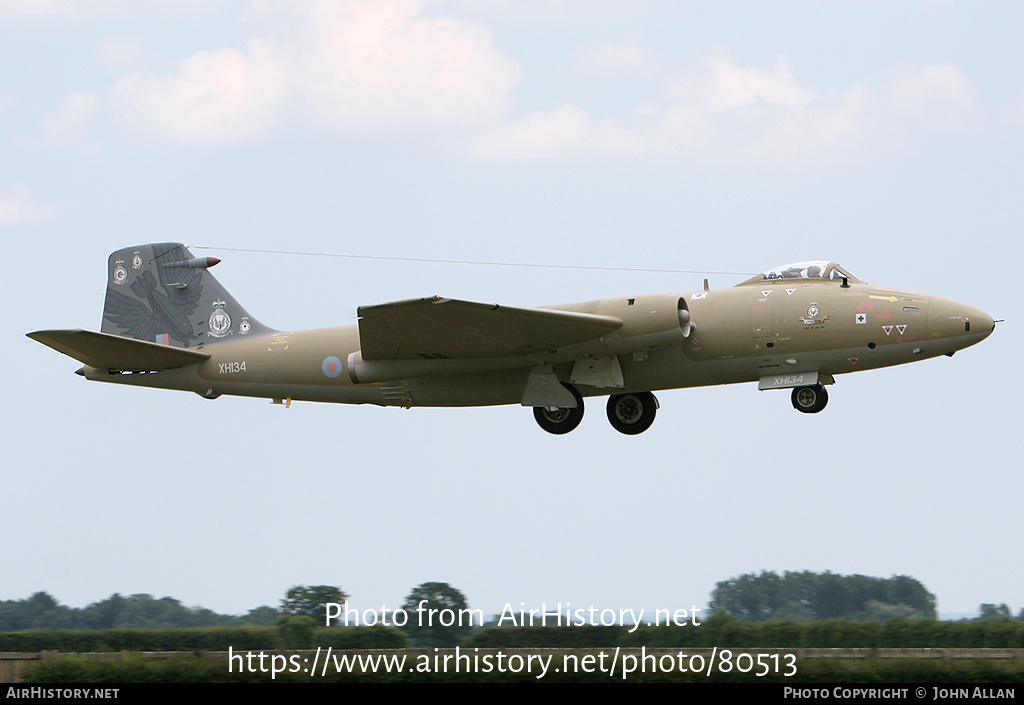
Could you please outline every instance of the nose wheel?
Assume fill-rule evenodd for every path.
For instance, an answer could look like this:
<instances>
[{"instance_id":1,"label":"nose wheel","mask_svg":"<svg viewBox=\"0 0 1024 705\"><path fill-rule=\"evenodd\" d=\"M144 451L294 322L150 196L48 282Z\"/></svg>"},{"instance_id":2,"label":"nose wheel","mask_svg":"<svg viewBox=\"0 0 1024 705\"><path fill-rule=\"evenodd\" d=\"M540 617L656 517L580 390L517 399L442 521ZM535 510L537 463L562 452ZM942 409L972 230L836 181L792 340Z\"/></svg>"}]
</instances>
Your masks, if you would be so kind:
<instances>
[{"instance_id":1,"label":"nose wheel","mask_svg":"<svg viewBox=\"0 0 1024 705\"><path fill-rule=\"evenodd\" d=\"M794 388L791 397L792 403L794 408L803 413L817 413L824 409L828 401L828 394L825 388L819 384Z\"/></svg>"}]
</instances>

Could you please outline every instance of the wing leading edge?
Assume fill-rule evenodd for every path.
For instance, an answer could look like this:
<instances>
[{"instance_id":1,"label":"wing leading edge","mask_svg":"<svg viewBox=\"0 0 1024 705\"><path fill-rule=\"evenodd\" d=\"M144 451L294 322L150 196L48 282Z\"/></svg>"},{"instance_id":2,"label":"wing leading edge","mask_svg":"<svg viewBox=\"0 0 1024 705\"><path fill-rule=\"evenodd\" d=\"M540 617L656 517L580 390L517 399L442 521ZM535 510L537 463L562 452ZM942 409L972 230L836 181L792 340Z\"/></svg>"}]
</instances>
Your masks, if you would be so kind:
<instances>
[{"instance_id":1,"label":"wing leading edge","mask_svg":"<svg viewBox=\"0 0 1024 705\"><path fill-rule=\"evenodd\" d=\"M429 359L464 359L525 355L586 341L612 332L623 326L623 321L616 317L549 309L520 308L449 299L436 296L360 307L358 311L361 354L364 360Z\"/></svg>"}]
</instances>

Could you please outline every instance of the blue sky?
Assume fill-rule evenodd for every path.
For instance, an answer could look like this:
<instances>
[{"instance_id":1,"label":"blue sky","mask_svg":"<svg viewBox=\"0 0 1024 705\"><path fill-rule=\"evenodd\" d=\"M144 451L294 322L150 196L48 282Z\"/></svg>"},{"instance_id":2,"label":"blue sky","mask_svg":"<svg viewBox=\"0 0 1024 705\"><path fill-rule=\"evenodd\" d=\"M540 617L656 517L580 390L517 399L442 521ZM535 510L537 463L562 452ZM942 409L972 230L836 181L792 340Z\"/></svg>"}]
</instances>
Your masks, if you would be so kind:
<instances>
[{"instance_id":1,"label":"blue sky","mask_svg":"<svg viewBox=\"0 0 1024 705\"><path fill-rule=\"evenodd\" d=\"M761 570L913 575L937 595L942 612L971 612L983 601L1024 608L1018 374L1024 167L1024 7L1015 2L615 2L591 1L159 2L0 1L0 232L15 263L3 325L9 382L3 412L6 510L0 515L2 600L44 590L77 607L117 593L148 592L234 614L277 601L292 584L341 584L357 607L396 606L417 583L446 580L487 613L518 602L676 609L705 604L716 581ZM281 330L352 324L359 305L433 294L527 306L701 287L704 275L469 266L218 251L217 247L414 258L750 273L791 261L831 258L869 282L961 300L1006 321L985 343L948 359L841 377L822 415L797 415L785 394L762 394L751 385L663 392L657 424L636 439L612 432L598 400L571 436L548 437L522 407L399 410L230 399L93 384L71 374L78 364L23 337L32 329L100 326L105 257L120 246L177 240L222 258L215 275L258 319ZM712 286L731 286L743 275L710 275Z\"/></svg>"}]
</instances>

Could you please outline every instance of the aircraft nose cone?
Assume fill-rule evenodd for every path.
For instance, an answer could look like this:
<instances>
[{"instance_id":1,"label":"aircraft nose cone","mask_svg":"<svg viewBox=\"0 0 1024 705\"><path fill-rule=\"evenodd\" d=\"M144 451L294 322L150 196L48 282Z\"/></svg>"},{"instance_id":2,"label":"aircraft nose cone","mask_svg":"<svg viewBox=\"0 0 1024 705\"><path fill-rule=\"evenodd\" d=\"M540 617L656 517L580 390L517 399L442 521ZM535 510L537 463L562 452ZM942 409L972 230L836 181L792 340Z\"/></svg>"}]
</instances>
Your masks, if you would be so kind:
<instances>
[{"instance_id":1,"label":"aircraft nose cone","mask_svg":"<svg viewBox=\"0 0 1024 705\"><path fill-rule=\"evenodd\" d=\"M995 326L993 318L980 309L955 301L935 297L930 303L928 317L929 330L931 335L942 339L952 346L951 350L957 350L979 342L991 334Z\"/></svg>"},{"instance_id":2,"label":"aircraft nose cone","mask_svg":"<svg viewBox=\"0 0 1024 705\"><path fill-rule=\"evenodd\" d=\"M969 318L973 332L982 333L982 337L986 337L994 331L995 327L994 319L985 312L975 308L970 308Z\"/></svg>"}]
</instances>

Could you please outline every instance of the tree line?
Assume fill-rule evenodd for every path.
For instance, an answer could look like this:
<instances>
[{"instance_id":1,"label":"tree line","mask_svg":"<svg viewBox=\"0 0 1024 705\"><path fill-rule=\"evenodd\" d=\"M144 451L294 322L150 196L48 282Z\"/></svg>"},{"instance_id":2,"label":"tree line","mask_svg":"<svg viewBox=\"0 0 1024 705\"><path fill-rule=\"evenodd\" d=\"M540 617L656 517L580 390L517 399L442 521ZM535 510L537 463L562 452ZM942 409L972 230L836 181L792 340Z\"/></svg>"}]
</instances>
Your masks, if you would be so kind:
<instances>
[{"instance_id":1,"label":"tree line","mask_svg":"<svg viewBox=\"0 0 1024 705\"><path fill-rule=\"evenodd\" d=\"M172 597L156 598L149 594L136 594L125 596L116 593L105 599L91 604L84 608L75 608L60 604L54 597L45 592L36 592L27 599L0 601L0 631L17 631L31 629L60 629L65 630L135 628L170 628L224 626L248 626L273 625L280 616L279 610L268 606L257 607L243 616L222 615L201 607L187 607Z\"/></svg>"},{"instance_id":2,"label":"tree line","mask_svg":"<svg viewBox=\"0 0 1024 705\"><path fill-rule=\"evenodd\" d=\"M149 594L115 595L80 609L62 605L47 592L38 592L26 599L0 601L0 633L30 630L79 630L158 629L211 627L278 626L287 638L303 641L317 629L328 625L326 604L345 604L349 597L340 587L327 585L292 586L276 608L268 606L256 607L243 616L222 615L201 607L187 607L172 597L156 598ZM413 588L402 607L412 615L422 606L423 610L452 614L463 613L469 609L464 593L446 583L428 582ZM415 646L454 646L472 631L473 625L465 622L446 625L440 618L424 625L414 618L401 628Z\"/></svg>"},{"instance_id":3,"label":"tree line","mask_svg":"<svg viewBox=\"0 0 1024 705\"><path fill-rule=\"evenodd\" d=\"M904 575L882 578L859 575L839 575L834 573L788 572L781 574L764 571L758 575L750 573L718 583L713 593L710 608L712 614L725 614L744 621L788 620L798 622L838 619L873 621L886 621L894 618L915 619L936 619L936 598L918 580Z\"/></svg>"},{"instance_id":4,"label":"tree line","mask_svg":"<svg viewBox=\"0 0 1024 705\"><path fill-rule=\"evenodd\" d=\"M710 604L710 613L752 622L785 620L802 623L824 620L886 621L895 619L936 619L935 598L919 581L906 575L886 578L828 573L794 572L777 573L764 571L759 574L749 573L717 583ZM349 596L337 585L292 586L277 607L260 606L241 616L223 615L201 607L188 607L172 597L156 598L150 594L114 595L80 609L62 605L47 592L38 592L26 599L0 601L0 632L40 629L66 630L265 626L279 625L282 619L308 617L314 628L327 625L326 604L345 604ZM402 607L411 615L422 602L426 609L457 612L469 609L464 593L446 583L428 581L411 590ZM474 630L469 624L421 624L415 618L401 628L417 646L452 646ZM983 603L977 619L989 621L1024 621L1024 608L1015 617L1006 604Z\"/></svg>"}]
</instances>

